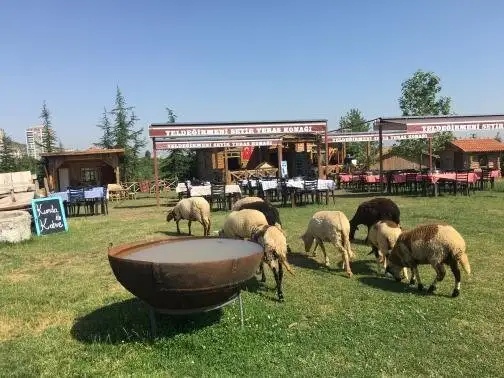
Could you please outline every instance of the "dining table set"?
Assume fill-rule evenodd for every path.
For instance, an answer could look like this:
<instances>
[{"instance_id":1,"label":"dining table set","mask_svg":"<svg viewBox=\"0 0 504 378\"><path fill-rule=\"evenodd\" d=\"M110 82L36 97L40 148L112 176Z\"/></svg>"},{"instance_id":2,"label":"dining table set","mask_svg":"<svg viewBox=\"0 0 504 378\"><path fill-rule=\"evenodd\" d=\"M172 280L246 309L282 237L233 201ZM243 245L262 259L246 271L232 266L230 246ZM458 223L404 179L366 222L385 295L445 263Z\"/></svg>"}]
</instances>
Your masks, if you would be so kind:
<instances>
[{"instance_id":1,"label":"dining table set","mask_svg":"<svg viewBox=\"0 0 504 378\"><path fill-rule=\"evenodd\" d=\"M66 209L67 216L80 215L80 211L81 205L84 209L84 215L108 214L108 197L106 188L99 186L93 187L69 188L67 190L49 193L48 197L56 197L61 199Z\"/></svg>"}]
</instances>

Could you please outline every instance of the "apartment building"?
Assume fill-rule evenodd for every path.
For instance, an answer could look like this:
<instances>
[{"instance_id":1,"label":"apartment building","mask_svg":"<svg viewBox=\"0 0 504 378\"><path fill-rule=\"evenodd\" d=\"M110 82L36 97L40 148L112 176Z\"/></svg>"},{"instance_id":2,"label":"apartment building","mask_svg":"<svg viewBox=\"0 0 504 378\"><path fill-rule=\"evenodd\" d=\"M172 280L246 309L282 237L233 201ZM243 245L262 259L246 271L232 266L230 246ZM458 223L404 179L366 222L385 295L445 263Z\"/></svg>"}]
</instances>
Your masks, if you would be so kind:
<instances>
[{"instance_id":1,"label":"apartment building","mask_svg":"<svg viewBox=\"0 0 504 378\"><path fill-rule=\"evenodd\" d=\"M43 126L41 125L30 128L26 129L26 141L27 155L36 159L40 159L40 154L44 152L42 147L43 133Z\"/></svg>"}]
</instances>

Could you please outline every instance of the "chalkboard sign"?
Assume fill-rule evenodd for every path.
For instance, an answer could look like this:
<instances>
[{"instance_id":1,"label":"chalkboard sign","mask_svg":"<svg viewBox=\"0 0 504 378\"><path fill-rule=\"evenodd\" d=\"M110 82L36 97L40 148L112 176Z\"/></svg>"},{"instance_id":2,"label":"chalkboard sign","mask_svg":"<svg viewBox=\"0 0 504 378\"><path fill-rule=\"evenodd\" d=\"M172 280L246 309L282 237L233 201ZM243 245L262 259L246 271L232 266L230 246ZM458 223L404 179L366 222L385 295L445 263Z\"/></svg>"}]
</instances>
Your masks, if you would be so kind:
<instances>
[{"instance_id":1,"label":"chalkboard sign","mask_svg":"<svg viewBox=\"0 0 504 378\"><path fill-rule=\"evenodd\" d=\"M58 197L49 197L32 200L32 208L36 231L38 236L43 235L66 231L68 230L68 226L66 220L65 212L62 200Z\"/></svg>"}]
</instances>

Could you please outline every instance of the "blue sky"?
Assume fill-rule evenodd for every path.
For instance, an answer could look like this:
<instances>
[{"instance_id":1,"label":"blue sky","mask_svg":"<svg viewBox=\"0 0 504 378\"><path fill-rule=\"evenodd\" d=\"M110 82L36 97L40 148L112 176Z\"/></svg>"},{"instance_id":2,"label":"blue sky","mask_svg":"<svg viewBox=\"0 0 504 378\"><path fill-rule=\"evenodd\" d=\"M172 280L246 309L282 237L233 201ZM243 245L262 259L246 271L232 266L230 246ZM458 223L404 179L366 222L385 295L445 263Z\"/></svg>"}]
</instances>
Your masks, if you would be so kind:
<instances>
[{"instance_id":1,"label":"blue sky","mask_svg":"<svg viewBox=\"0 0 504 378\"><path fill-rule=\"evenodd\" d=\"M25 128L39 123L40 108L44 99L52 112L54 128L67 148L86 148L100 137L98 123L104 106L111 109L117 84L121 88L129 105L135 106L140 126L146 130L149 123L166 121L165 106L172 107L179 116L179 121L196 122L327 118L331 129L337 128L338 119L352 107L360 108L366 118L401 115L398 105L401 83L417 69L433 71L442 78L443 94L453 97L453 111L459 114L504 113L504 30L502 24L504 2L463 0L423 1L382 0L352 1L230 1L116 1L112 0L60 1L0 0L0 126L16 140L23 141Z\"/></svg>"}]
</instances>

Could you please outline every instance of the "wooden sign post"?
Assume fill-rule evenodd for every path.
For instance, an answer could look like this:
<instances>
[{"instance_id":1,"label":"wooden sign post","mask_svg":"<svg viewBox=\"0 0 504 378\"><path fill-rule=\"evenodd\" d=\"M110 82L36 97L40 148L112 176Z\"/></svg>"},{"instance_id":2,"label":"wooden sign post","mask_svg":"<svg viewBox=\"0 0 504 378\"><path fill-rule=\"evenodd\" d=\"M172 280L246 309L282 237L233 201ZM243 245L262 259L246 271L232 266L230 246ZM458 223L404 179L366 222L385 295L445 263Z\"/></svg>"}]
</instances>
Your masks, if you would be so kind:
<instances>
[{"instance_id":1,"label":"wooden sign post","mask_svg":"<svg viewBox=\"0 0 504 378\"><path fill-rule=\"evenodd\" d=\"M38 236L61 232L68 231L68 227L66 219L65 210L61 198L57 197L49 197L32 200L32 211L37 234Z\"/></svg>"}]
</instances>

